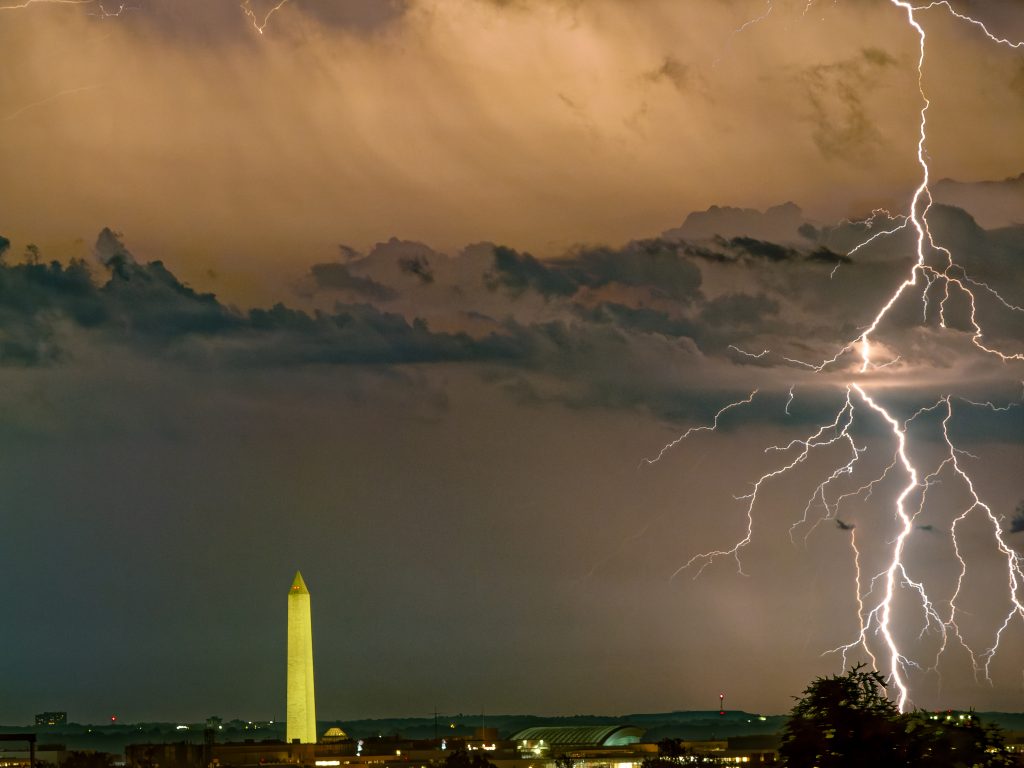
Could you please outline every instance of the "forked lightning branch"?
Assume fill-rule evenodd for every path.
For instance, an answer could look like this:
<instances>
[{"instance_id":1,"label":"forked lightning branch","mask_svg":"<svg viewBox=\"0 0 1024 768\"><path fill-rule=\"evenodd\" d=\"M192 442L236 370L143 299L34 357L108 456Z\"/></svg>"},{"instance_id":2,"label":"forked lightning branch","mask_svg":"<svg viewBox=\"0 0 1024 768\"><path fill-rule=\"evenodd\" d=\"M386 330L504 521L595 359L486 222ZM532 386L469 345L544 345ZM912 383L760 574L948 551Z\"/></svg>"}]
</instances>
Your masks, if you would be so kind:
<instances>
[{"instance_id":1,"label":"forked lightning branch","mask_svg":"<svg viewBox=\"0 0 1024 768\"><path fill-rule=\"evenodd\" d=\"M926 12L947 12L995 45L1024 49L1024 41L1012 41L994 34L983 22L957 11L947 0L918 5L898 0L889 0L918 37L917 82L921 102L917 159L922 176L899 225L873 235L850 251L851 255L876 240L909 230L914 234L915 259L908 275L881 306L865 330L824 361L814 362L779 356L779 360L819 373L849 370L843 401L835 416L806 437L766 449L788 457L778 467L754 480L751 491L737 498L745 504L745 533L733 545L693 555L675 574L691 570L698 576L719 558L734 558L738 571L743 574L742 553L753 541L758 500L764 487L805 463L813 453L837 444L845 446L845 458L816 486L793 530L810 522L812 507L826 510L812 525L831 518L848 533L855 575L858 634L848 643L825 653L839 653L844 664L857 650L889 673L901 711L911 705L911 670L937 673L944 654L955 644L970 657L975 677L992 683L992 665L1008 628L1015 622L1024 625L1024 558L1008 545L1002 520L979 495L963 461L970 455L955 445L948 428L955 407L1005 410L1009 407L971 401L948 394L902 422L869 388L866 375L899 377L899 368L879 373L899 359L876 360L874 338L896 305L916 295L923 304L923 318L936 311L940 328L951 333L948 318L953 297L966 301L970 341L978 354L995 357L1013 369L1024 357L1021 350L1001 349L989 343L976 311L980 294L1010 313L1024 313L1024 309L1003 297L996 288L971 277L948 248L935 240L927 219L932 205L927 149L929 100L923 85L928 40L922 17ZM957 533L972 516L980 516L989 529L1006 577L1003 619L984 647L973 647L965 638L957 619L968 610L960 603L969 568ZM916 578L907 557L907 545L927 504L929 489L945 479L962 487L969 501L953 520L949 534L958 569L953 593L941 600L931 597L922 580ZM862 573L865 542L858 543L855 529L838 517L845 501L867 497L894 472L905 478L901 490L888 504L896 523L896 535L880 544L887 552L885 569L871 575ZM838 492L838 481L853 476L866 448L857 445L851 432L861 411L882 423L892 437L893 455L884 472L852 491ZM922 413L942 411L943 459L928 472L916 465L908 428ZM898 638L897 627L923 622L919 637L930 631L938 636L938 652L931 658L917 658ZM724 412L750 404L758 393L755 389L747 398L723 406L709 426L692 428L662 448L648 463L657 462L682 441L701 431L715 431ZM918 605L912 615L897 609L898 594L908 593ZM942 291L937 308L928 305L935 285ZM733 347L741 355L761 359L771 354L768 350L755 354ZM794 394L790 387L787 414Z\"/></svg>"}]
</instances>

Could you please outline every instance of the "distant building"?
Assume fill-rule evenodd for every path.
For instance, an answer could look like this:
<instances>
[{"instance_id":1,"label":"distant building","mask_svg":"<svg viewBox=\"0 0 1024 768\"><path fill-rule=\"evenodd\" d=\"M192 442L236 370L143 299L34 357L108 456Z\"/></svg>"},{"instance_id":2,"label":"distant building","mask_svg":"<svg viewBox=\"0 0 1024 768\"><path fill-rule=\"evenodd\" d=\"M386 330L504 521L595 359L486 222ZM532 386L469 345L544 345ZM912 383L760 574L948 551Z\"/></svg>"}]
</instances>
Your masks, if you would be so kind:
<instances>
[{"instance_id":1,"label":"distant building","mask_svg":"<svg viewBox=\"0 0 1024 768\"><path fill-rule=\"evenodd\" d=\"M60 744L42 744L33 749L22 749L0 748L0 768L31 768L44 762L60 768L72 753ZM93 750L88 750L88 754L94 754Z\"/></svg>"},{"instance_id":2,"label":"distant building","mask_svg":"<svg viewBox=\"0 0 1024 768\"><path fill-rule=\"evenodd\" d=\"M584 727L527 729L514 734L519 740L480 740L475 738L425 739L404 739L398 736L351 739L339 728L330 728L317 743L287 743L283 741L248 739L244 741L209 745L205 751L200 745L133 745L126 749L126 768L344 768L439 768L454 750L481 751L496 768L560 768L568 759L574 768L641 768L643 760L659 756L659 744L634 741L643 735L643 729L626 724ZM778 766L777 735L755 739L678 741L691 761L697 756L708 764L727 766ZM688 762L684 757L680 762L681 768ZM542 754L533 751L536 746Z\"/></svg>"},{"instance_id":3,"label":"distant building","mask_svg":"<svg viewBox=\"0 0 1024 768\"><path fill-rule=\"evenodd\" d=\"M66 725L67 721L67 712L44 712L35 715L35 726L40 727Z\"/></svg>"},{"instance_id":4,"label":"distant building","mask_svg":"<svg viewBox=\"0 0 1024 768\"><path fill-rule=\"evenodd\" d=\"M350 737L339 727L330 727L325 732L321 738L319 743L326 744L338 744L352 741Z\"/></svg>"},{"instance_id":5,"label":"distant building","mask_svg":"<svg viewBox=\"0 0 1024 768\"><path fill-rule=\"evenodd\" d=\"M1007 750L1016 760L1016 764L1020 766L1024 766L1024 732L1020 733L1010 733L1006 735L1005 742Z\"/></svg>"},{"instance_id":6,"label":"distant building","mask_svg":"<svg viewBox=\"0 0 1024 768\"><path fill-rule=\"evenodd\" d=\"M645 733L645 729L629 725L606 725L580 726L541 726L524 729L512 735L509 739L516 743L518 752L523 756L530 755L539 757L559 754L572 750L584 748L621 747L637 744Z\"/></svg>"}]
</instances>

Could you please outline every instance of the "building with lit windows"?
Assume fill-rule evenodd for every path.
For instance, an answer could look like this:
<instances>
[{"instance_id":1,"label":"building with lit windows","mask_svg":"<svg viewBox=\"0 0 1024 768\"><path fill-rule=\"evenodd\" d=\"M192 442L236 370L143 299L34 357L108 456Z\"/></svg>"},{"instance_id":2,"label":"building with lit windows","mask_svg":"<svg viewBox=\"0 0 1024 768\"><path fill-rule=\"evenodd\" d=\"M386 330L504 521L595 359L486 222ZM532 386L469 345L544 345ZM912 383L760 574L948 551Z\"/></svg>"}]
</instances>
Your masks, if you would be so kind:
<instances>
[{"instance_id":1,"label":"building with lit windows","mask_svg":"<svg viewBox=\"0 0 1024 768\"><path fill-rule=\"evenodd\" d=\"M199 745L187 748L183 745L136 745L126 750L128 768L254 768L272 766L323 768L440 768L454 750L479 751L497 768L556 768L556 761L563 766L568 759L574 768L639 768L645 759L659 757L659 744L641 742L645 729L627 725L596 725L581 727L540 727L521 730L507 739L497 739L491 729L480 729L473 738L425 739L406 739L395 737L351 739L339 728L330 729L315 743L290 743L278 740L250 740L209 745L205 753ZM775 743L751 743L741 740L683 741L680 746L719 765L775 765L778 759Z\"/></svg>"},{"instance_id":2,"label":"building with lit windows","mask_svg":"<svg viewBox=\"0 0 1024 768\"><path fill-rule=\"evenodd\" d=\"M61 726L67 724L67 712L44 712L35 715L35 726L40 727Z\"/></svg>"}]
</instances>

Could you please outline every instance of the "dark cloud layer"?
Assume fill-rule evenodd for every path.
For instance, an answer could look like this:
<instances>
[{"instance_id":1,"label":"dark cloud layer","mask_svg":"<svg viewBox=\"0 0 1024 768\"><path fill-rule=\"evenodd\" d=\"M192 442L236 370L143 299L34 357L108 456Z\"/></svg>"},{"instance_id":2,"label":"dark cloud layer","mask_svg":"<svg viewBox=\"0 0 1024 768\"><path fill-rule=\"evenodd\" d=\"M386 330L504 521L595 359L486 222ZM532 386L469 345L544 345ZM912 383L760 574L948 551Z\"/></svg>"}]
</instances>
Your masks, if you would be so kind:
<instances>
[{"instance_id":1,"label":"dark cloud layer","mask_svg":"<svg viewBox=\"0 0 1024 768\"><path fill-rule=\"evenodd\" d=\"M253 309L243 312L222 305L213 294L199 293L180 282L160 261L138 264L114 233L106 228L97 239L96 254L108 271L107 281L98 285L86 263L77 260L65 267L57 262L5 264L0 267L4 359L10 362L37 363L53 360L64 354L54 340L62 319L117 341L169 353L186 351L189 340L216 340L225 361L262 365L279 365L316 363L353 364L391 364L513 358L523 354L512 337L475 340L463 334L432 334L422 320L407 321L401 316L382 312L370 304L339 305L334 313L309 313L279 304L269 309ZM330 289L344 287L385 300L392 292L371 281L353 277L339 264L340 271L315 272Z\"/></svg>"},{"instance_id":2,"label":"dark cloud layer","mask_svg":"<svg viewBox=\"0 0 1024 768\"><path fill-rule=\"evenodd\" d=\"M494 271L485 278L492 289L503 288L517 294L531 289L547 297L572 295L584 288L596 289L613 285L645 289L686 306L700 295L701 273L685 256L685 250L681 245L660 240L633 242L621 250L605 249L586 249L566 259L542 263L529 254L519 254L505 247L495 248Z\"/></svg>"},{"instance_id":3,"label":"dark cloud layer","mask_svg":"<svg viewBox=\"0 0 1024 768\"><path fill-rule=\"evenodd\" d=\"M414 275L422 282L428 284L434 282L434 275L427 256L412 256L410 257L399 258L398 263L399 268L404 272Z\"/></svg>"},{"instance_id":4,"label":"dark cloud layer","mask_svg":"<svg viewBox=\"0 0 1024 768\"><path fill-rule=\"evenodd\" d=\"M318 289L323 289L350 292L374 301L388 301L397 295L395 291L371 279L352 275L346 266L340 263L315 264L311 269L311 274Z\"/></svg>"},{"instance_id":5,"label":"dark cloud layer","mask_svg":"<svg viewBox=\"0 0 1024 768\"><path fill-rule=\"evenodd\" d=\"M879 239L852 258L834 250L832 244L861 241L872 232L857 222L815 231L815 242L780 243L739 234L692 240L658 238L632 242L621 248L579 248L562 259L542 260L503 246L474 246L453 260L418 244L387 243L365 258L350 250L344 261L315 264L299 297L314 307L276 305L240 310L182 283L160 260L139 264L115 232L105 228L93 248L105 274L101 282L84 261L41 263L38 251L0 267L0 351L8 365L38 365L75 357L74 336L66 333L67 324L103 343L115 343L170 359L249 368L315 365L384 366L471 363L499 366L487 375L533 399L612 408L643 407L667 419L687 418L695 409L680 406L680 397L703 404L702 383L708 376L743 381L745 367L759 369L773 381L808 375L785 358L817 363L856 337L884 297L906 276L910 262L908 232ZM989 340L1011 349L1020 339L1015 314L981 285L999 285L1005 302L1019 302L1024 291L1017 263L1023 237L1019 229L985 231L961 210L936 206L930 214L937 239L963 255L957 277L968 276L980 287L976 311L984 318ZM967 350L970 306L955 297L946 301L947 330L940 332L936 310L923 323L920 300L909 297L895 307L877 336L900 348L903 364L949 370L943 376L958 376L955 361L939 354L943 332ZM763 219L723 208L715 219L726 232L747 224L763 229ZM674 395L667 372L678 364L692 371Z\"/></svg>"}]
</instances>

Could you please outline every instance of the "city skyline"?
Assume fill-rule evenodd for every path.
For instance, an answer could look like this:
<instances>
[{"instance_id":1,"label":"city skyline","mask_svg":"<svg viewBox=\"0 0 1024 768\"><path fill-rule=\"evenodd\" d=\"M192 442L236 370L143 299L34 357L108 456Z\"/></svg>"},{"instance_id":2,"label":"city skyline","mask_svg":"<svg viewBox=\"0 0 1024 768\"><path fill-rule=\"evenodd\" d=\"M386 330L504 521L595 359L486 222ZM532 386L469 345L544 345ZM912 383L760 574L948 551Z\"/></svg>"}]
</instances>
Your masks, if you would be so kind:
<instances>
[{"instance_id":1,"label":"city skyline","mask_svg":"<svg viewBox=\"0 0 1024 768\"><path fill-rule=\"evenodd\" d=\"M908 706L1015 711L1024 688L1024 586L1018 582L1024 545L1024 362L1024 144L1024 15L980 0L913 6L889 0L698 3L546 0L289 1L267 18L272 5L143 0L117 14L98 3L0 3L0 39L15 66L0 81L0 145L8 183L0 193L0 436L1 553L11 631L0 665L0 723L58 707L92 718L160 719L160 712L269 711L285 700L279 584L299 567L315 586L318 708L338 717L421 714L475 701L483 710L556 713L708 710L723 689L735 709L779 714L812 678L866 660L896 679Z\"/></svg>"}]
</instances>

